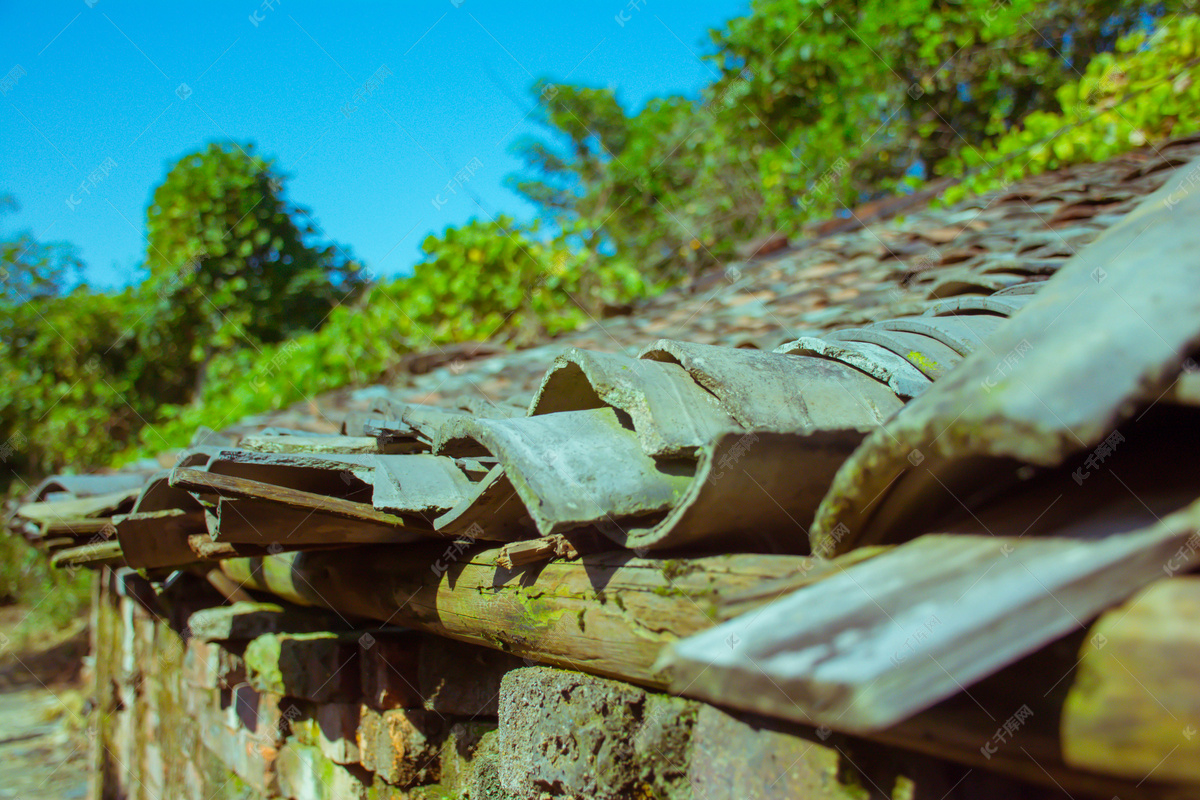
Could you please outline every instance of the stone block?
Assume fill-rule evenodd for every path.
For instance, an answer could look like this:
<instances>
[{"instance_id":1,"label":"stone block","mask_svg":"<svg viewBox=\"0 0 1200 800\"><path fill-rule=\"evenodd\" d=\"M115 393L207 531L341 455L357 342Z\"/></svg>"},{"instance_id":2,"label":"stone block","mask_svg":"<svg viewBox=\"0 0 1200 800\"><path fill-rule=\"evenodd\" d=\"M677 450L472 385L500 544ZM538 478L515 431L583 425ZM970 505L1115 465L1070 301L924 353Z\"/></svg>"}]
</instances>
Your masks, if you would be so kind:
<instances>
[{"instance_id":1,"label":"stone block","mask_svg":"<svg viewBox=\"0 0 1200 800\"><path fill-rule=\"evenodd\" d=\"M360 712L360 705L356 703L324 703L320 704L307 704L291 722L291 730L299 743L318 748L325 757L337 764L359 764L361 757L357 740Z\"/></svg>"},{"instance_id":2,"label":"stone block","mask_svg":"<svg viewBox=\"0 0 1200 800\"><path fill-rule=\"evenodd\" d=\"M408 787L438 782L440 776L440 748L444 738L444 721L438 714L424 710L396 709L380 712L363 705L361 709L358 738L362 766L374 772L385 782L403 787Z\"/></svg>"},{"instance_id":3,"label":"stone block","mask_svg":"<svg viewBox=\"0 0 1200 800\"><path fill-rule=\"evenodd\" d=\"M245 665L240 653L217 642L193 638L188 641L183 663L184 675L187 682L194 687L211 689L228 688L245 680Z\"/></svg>"},{"instance_id":4,"label":"stone block","mask_svg":"<svg viewBox=\"0 0 1200 800\"><path fill-rule=\"evenodd\" d=\"M298 800L369 800L373 777L358 765L347 766L335 763L324 756L318 748L290 742L280 750L276 766L279 790L284 796Z\"/></svg>"},{"instance_id":5,"label":"stone block","mask_svg":"<svg viewBox=\"0 0 1200 800\"><path fill-rule=\"evenodd\" d=\"M498 737L497 723L487 721L467 720L451 724L441 748L440 762L441 766L439 784L448 795L476 797L471 791L472 778L476 767L476 754L483 749L486 753L485 742Z\"/></svg>"},{"instance_id":6,"label":"stone block","mask_svg":"<svg viewBox=\"0 0 1200 800\"><path fill-rule=\"evenodd\" d=\"M248 682L258 690L318 702L338 702L355 701L360 697L357 637L324 632L301 634L265 634L251 641L246 647L245 659Z\"/></svg>"},{"instance_id":7,"label":"stone block","mask_svg":"<svg viewBox=\"0 0 1200 800\"><path fill-rule=\"evenodd\" d=\"M649 692L629 684L546 667L513 670L504 677L499 704L499 772L502 788L515 798L540 799L544 793L612 800L634 797L689 798L688 765L692 731L700 703Z\"/></svg>"}]
</instances>

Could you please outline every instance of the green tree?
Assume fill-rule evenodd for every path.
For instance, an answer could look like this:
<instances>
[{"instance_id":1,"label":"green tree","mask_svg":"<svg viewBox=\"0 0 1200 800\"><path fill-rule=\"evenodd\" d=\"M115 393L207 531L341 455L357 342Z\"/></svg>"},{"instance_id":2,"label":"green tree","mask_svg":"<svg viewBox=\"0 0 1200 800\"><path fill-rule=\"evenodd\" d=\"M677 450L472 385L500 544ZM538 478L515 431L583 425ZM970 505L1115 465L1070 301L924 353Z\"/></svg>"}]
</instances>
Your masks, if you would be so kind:
<instances>
[{"instance_id":1,"label":"green tree","mask_svg":"<svg viewBox=\"0 0 1200 800\"><path fill-rule=\"evenodd\" d=\"M187 352L191 363L204 364L213 353L241 345L278 342L294 334L317 327L337 304L356 295L362 286L361 267L342 247L321 240L309 211L285 199L283 177L270 161L255 154L254 145L220 141L175 162L154 194L147 212L147 265L155 295L159 298L158 320L184 338L175 344Z\"/></svg>"},{"instance_id":2,"label":"green tree","mask_svg":"<svg viewBox=\"0 0 1200 800\"><path fill-rule=\"evenodd\" d=\"M25 230L0 239L0 303L10 306L36 299L57 296L78 280L82 266L74 247L64 242L39 242L30 231ZM0 195L0 216L16 212L19 207L13 195Z\"/></svg>"}]
</instances>

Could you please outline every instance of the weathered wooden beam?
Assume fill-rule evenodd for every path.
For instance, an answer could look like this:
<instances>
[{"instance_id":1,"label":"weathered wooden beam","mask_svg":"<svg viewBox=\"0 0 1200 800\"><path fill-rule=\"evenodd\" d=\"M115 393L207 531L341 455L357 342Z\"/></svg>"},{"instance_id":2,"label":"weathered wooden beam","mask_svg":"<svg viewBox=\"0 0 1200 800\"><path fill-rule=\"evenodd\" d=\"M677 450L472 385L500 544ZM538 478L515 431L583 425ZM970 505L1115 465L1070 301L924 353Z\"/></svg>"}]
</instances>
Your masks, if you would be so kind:
<instances>
[{"instance_id":1,"label":"weathered wooden beam","mask_svg":"<svg viewBox=\"0 0 1200 800\"><path fill-rule=\"evenodd\" d=\"M862 555L832 562L795 556L729 555L667 560L637 559L626 551L584 555L580 561L553 561L513 571L498 566L501 548L465 553L426 547L419 552L381 547L225 561L222 570L247 587L274 593L298 603L337 608L340 612L383 620L498 649L545 663L662 689L666 679L652 668L661 646L711 626L724 617L725 595L738 596L737 610L748 610L755 596L769 604L780 586L793 588L838 574ZM1142 783L1064 764L1058 727L1063 697L1073 681L1069 673L1078 648L1079 635L1044 649L902 724L870 734L870 739L1081 793L1135 799L1200 797L1197 787L1149 780ZM995 737L1026 703L1033 712L1003 746L991 747Z\"/></svg>"},{"instance_id":2,"label":"weathered wooden beam","mask_svg":"<svg viewBox=\"0 0 1200 800\"><path fill-rule=\"evenodd\" d=\"M120 544L116 541L98 541L75 547L64 549L54 554L51 559L51 566L58 568L89 567L120 565L124 564Z\"/></svg>"},{"instance_id":3,"label":"weathered wooden beam","mask_svg":"<svg viewBox=\"0 0 1200 800\"><path fill-rule=\"evenodd\" d=\"M41 523L40 533L43 538L49 538L61 536L77 537L99 533L111 522L111 517L94 517L92 518L58 519L48 519Z\"/></svg>"},{"instance_id":4,"label":"weathered wooden beam","mask_svg":"<svg viewBox=\"0 0 1200 800\"><path fill-rule=\"evenodd\" d=\"M172 473L169 482L171 486L202 494L209 494L224 498L254 500L358 522L374 523L400 529L405 527L405 521L397 516L377 511L373 506L328 496L314 494L251 480L206 472L188 468L176 468Z\"/></svg>"},{"instance_id":5,"label":"weathered wooden beam","mask_svg":"<svg viewBox=\"0 0 1200 800\"><path fill-rule=\"evenodd\" d=\"M203 511L186 511L178 508L168 510L131 514L114 518L113 526L128 565L135 568L146 569L180 566L194 563L197 559L188 544L189 535L207 531Z\"/></svg>"},{"instance_id":6,"label":"weathered wooden beam","mask_svg":"<svg viewBox=\"0 0 1200 800\"><path fill-rule=\"evenodd\" d=\"M106 494L53 502L38 502L21 505L17 510L17 516L38 522L57 521L109 515L116 511L122 506L133 501L141 491L141 487L132 489L118 491Z\"/></svg>"},{"instance_id":7,"label":"weathered wooden beam","mask_svg":"<svg viewBox=\"0 0 1200 800\"><path fill-rule=\"evenodd\" d=\"M712 625L719 595L802 572L813 582L838 569L829 562L794 556L744 554L668 560L640 559L628 551L588 554L575 561L556 561L508 571L499 565L500 548L470 552L456 543L447 546L380 547L224 561L221 566L236 582L298 602L336 608L339 612L388 621L495 648L547 663L659 687L665 683L650 670L662 646Z\"/></svg>"},{"instance_id":8,"label":"weathered wooden beam","mask_svg":"<svg viewBox=\"0 0 1200 800\"><path fill-rule=\"evenodd\" d=\"M1090 636L1080 649L1078 675L1073 682L1063 710L1062 729L1064 760L1078 767L1120 774L1133 779L1176 780L1200 783L1200 684L1196 667L1200 659L1200 577L1179 577L1159 580L1123 606L1104 615L1090 630ZM1193 557L1200 542L1199 536L1174 566L1178 567Z\"/></svg>"},{"instance_id":9,"label":"weathered wooden beam","mask_svg":"<svg viewBox=\"0 0 1200 800\"><path fill-rule=\"evenodd\" d=\"M1167 517L1149 529L1091 539L927 534L817 584L802 588L759 611L744 615L674 646L662 660L677 691L744 710L854 733L869 733L889 728L1076 629L1162 574L1162 565L1193 533L1199 504Z\"/></svg>"},{"instance_id":10,"label":"weathered wooden beam","mask_svg":"<svg viewBox=\"0 0 1200 800\"><path fill-rule=\"evenodd\" d=\"M441 538L433 531L420 531L410 527L399 528L392 524L360 519L356 520L320 511L278 505L256 499L222 498L218 502L215 527L210 531L213 541L273 547L275 553L307 546L396 542Z\"/></svg>"},{"instance_id":11,"label":"weathered wooden beam","mask_svg":"<svg viewBox=\"0 0 1200 800\"><path fill-rule=\"evenodd\" d=\"M243 437L238 444L238 448L257 452L278 453L356 454L375 453L380 452L376 438L361 436L330 436L268 435L253 434Z\"/></svg>"}]
</instances>

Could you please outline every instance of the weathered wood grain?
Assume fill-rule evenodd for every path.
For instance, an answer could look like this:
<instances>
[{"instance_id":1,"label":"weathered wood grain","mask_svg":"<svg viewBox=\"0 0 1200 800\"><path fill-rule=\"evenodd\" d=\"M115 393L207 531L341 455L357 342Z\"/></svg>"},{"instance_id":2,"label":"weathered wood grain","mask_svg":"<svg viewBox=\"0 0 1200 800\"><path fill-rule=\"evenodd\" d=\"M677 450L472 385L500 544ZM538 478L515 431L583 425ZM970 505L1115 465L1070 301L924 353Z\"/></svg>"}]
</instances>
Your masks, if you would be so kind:
<instances>
[{"instance_id":1,"label":"weathered wood grain","mask_svg":"<svg viewBox=\"0 0 1200 800\"><path fill-rule=\"evenodd\" d=\"M365 519L353 519L319 510L276 505L262 500L224 497L218 501L215 527L210 531L213 541L241 544L254 544L276 548L275 552L310 545L316 546L358 543L405 542L440 538L437 533Z\"/></svg>"},{"instance_id":2,"label":"weathered wood grain","mask_svg":"<svg viewBox=\"0 0 1200 800\"><path fill-rule=\"evenodd\" d=\"M1200 782L1200 685L1196 668L1200 660L1200 577L1178 577L1158 581L1122 606L1104 615L1092 628L1088 640L1080 647L1078 676L1072 685L1063 710L1062 728L1064 759L1077 767L1121 774L1137 781L1151 775L1155 779ZM1195 545L1188 553L1195 558Z\"/></svg>"},{"instance_id":3,"label":"weathered wood grain","mask_svg":"<svg viewBox=\"0 0 1200 800\"><path fill-rule=\"evenodd\" d=\"M355 436L337 436L263 435L253 434L243 437L238 444L239 449L271 453L365 454L380 452L375 437Z\"/></svg>"},{"instance_id":4,"label":"weathered wood grain","mask_svg":"<svg viewBox=\"0 0 1200 800\"><path fill-rule=\"evenodd\" d=\"M383 547L222 561L222 567L236 582L299 602L336 608L343 613L380 619L495 648L542 662L659 687L665 683L651 668L662 646L714 624L713 617L720 595L805 571L814 582L835 568L800 557L776 555L725 555L673 560L639 559L627 551L587 554L574 561L554 561L509 571L498 565L501 549L471 550L453 544L398 549ZM353 582L339 577L353 573Z\"/></svg>"},{"instance_id":5,"label":"weathered wood grain","mask_svg":"<svg viewBox=\"0 0 1200 800\"><path fill-rule=\"evenodd\" d=\"M121 548L117 541L98 541L75 547L64 549L54 554L51 558L51 566L58 568L112 566L124 564Z\"/></svg>"},{"instance_id":6,"label":"weathered wood grain","mask_svg":"<svg viewBox=\"0 0 1200 800\"><path fill-rule=\"evenodd\" d=\"M165 567L181 566L194 563L197 559L188 544L188 536L206 531L203 511L186 511L179 509L138 513L115 517L113 526L127 564L132 567L149 569Z\"/></svg>"},{"instance_id":7,"label":"weathered wood grain","mask_svg":"<svg viewBox=\"0 0 1200 800\"><path fill-rule=\"evenodd\" d=\"M142 489L138 487L99 495L52 502L39 502L23 504L17 508L17 516L42 523L111 515L123 506L131 505Z\"/></svg>"},{"instance_id":8,"label":"weathered wood grain","mask_svg":"<svg viewBox=\"0 0 1200 800\"><path fill-rule=\"evenodd\" d=\"M371 505L292 489L247 479L215 474L193 469L177 468L171 473L170 484L197 493L215 495L222 498L253 500L357 522L364 522L399 528L405 527L405 521L397 516L378 511Z\"/></svg>"},{"instance_id":9,"label":"weathered wood grain","mask_svg":"<svg viewBox=\"0 0 1200 800\"><path fill-rule=\"evenodd\" d=\"M660 664L672 672L671 686L695 697L777 717L859 733L882 730L912 716L1084 624L1162 574L1163 565L1193 532L1200 504L1194 504L1148 529L1092 539L927 535L850 568L838 575L676 645Z\"/></svg>"}]
</instances>

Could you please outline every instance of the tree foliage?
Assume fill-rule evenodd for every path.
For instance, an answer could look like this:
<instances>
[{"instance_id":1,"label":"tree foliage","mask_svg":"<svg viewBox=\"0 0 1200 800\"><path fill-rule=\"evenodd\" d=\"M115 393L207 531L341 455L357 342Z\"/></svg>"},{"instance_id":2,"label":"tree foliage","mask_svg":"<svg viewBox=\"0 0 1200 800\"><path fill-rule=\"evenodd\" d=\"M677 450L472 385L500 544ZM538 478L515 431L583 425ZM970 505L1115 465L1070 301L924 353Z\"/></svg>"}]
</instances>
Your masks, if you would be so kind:
<instances>
[{"instance_id":1,"label":"tree foliage","mask_svg":"<svg viewBox=\"0 0 1200 800\"><path fill-rule=\"evenodd\" d=\"M540 83L533 88L546 136L519 144L527 173L513 183L548 214L575 221L655 280L672 280L731 257L736 244L757 234L798 229L807 221L960 169L962 155L995 142L1036 112L1059 112L1058 89L1076 79L1096 54L1109 52L1119 37L1196 5L1188 2L981 0L865 0L839 4L826 0L755 0L750 12L712 33L714 49L707 57L720 74L698 100L676 97L653 101L635 115L623 115L611 91Z\"/></svg>"},{"instance_id":2,"label":"tree foliage","mask_svg":"<svg viewBox=\"0 0 1200 800\"><path fill-rule=\"evenodd\" d=\"M284 199L283 176L275 172L271 162L254 154L254 146L221 141L177 161L156 190L147 212L147 266L157 295L176 317L174 324L192 333L196 344L207 352L195 356L245 343L277 342L299 332L317 327L334 306L360 289L360 265L336 245L317 241L317 233L309 211Z\"/></svg>"}]
</instances>

